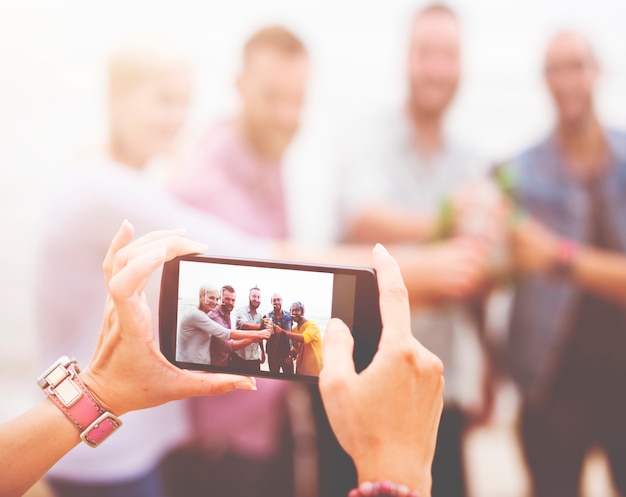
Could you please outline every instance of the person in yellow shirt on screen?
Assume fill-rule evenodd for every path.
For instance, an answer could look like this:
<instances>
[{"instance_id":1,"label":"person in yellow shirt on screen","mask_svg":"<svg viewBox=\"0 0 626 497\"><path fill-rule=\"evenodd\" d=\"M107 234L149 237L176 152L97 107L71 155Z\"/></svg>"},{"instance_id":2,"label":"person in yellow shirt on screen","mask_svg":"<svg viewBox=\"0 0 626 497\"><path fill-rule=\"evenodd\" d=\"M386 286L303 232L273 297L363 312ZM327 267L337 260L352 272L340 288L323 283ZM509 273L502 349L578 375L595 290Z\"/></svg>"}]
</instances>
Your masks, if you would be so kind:
<instances>
[{"instance_id":1,"label":"person in yellow shirt on screen","mask_svg":"<svg viewBox=\"0 0 626 497\"><path fill-rule=\"evenodd\" d=\"M290 355L296 358L296 374L314 376L318 376L322 368L322 341L320 329L314 322L307 320L304 316L304 305L298 301L291 304L291 313L292 319L295 324L292 332L284 331L293 344Z\"/></svg>"}]
</instances>

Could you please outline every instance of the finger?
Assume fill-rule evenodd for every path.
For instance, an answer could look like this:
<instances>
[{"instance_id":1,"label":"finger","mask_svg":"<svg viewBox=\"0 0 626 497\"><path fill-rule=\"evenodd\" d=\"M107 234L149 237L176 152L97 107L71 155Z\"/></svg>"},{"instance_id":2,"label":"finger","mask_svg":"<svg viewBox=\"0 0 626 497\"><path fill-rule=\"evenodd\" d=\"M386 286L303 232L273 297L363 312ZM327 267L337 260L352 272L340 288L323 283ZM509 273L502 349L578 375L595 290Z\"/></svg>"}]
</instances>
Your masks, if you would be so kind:
<instances>
[{"instance_id":1,"label":"finger","mask_svg":"<svg viewBox=\"0 0 626 497\"><path fill-rule=\"evenodd\" d=\"M381 244L377 244L373 250L374 260L374 266L376 270L379 290L379 302L383 328L380 346L385 346L411 337L410 316L410 309L407 290L402 278L399 266L395 260Z\"/></svg>"},{"instance_id":2,"label":"finger","mask_svg":"<svg viewBox=\"0 0 626 497\"><path fill-rule=\"evenodd\" d=\"M176 234L164 236L138 245L131 244L117 252L112 273L115 274L126 266L130 260L163 247L166 251L165 260L170 260L175 257L195 253L201 253L207 250L207 245L189 240L188 238Z\"/></svg>"},{"instance_id":3,"label":"finger","mask_svg":"<svg viewBox=\"0 0 626 497\"><path fill-rule=\"evenodd\" d=\"M353 358L354 340L347 326L340 319L332 319L328 324L323 341L323 368L319 378L320 386L320 390L325 391L338 383L343 383L356 373Z\"/></svg>"},{"instance_id":4,"label":"finger","mask_svg":"<svg viewBox=\"0 0 626 497\"><path fill-rule=\"evenodd\" d=\"M115 309L122 328L129 330L141 329L140 327L149 316L144 316L139 291L153 272L165 262L166 249L162 247L153 251L134 258L120 271L112 277L109 286L109 291L115 305Z\"/></svg>"},{"instance_id":5,"label":"finger","mask_svg":"<svg viewBox=\"0 0 626 497\"><path fill-rule=\"evenodd\" d=\"M208 373L196 371L181 370L181 377L176 383L176 388L181 394L181 398L197 396L216 395L220 395L235 390L257 390L256 381L254 377L216 373Z\"/></svg>"},{"instance_id":6,"label":"finger","mask_svg":"<svg viewBox=\"0 0 626 497\"><path fill-rule=\"evenodd\" d=\"M124 247L118 253L114 265L113 272L121 270L132 256L141 253L145 253L155 249L166 240L168 240L173 237L178 237L185 240L184 230L172 230L170 231L161 231L151 232L141 237Z\"/></svg>"},{"instance_id":7,"label":"finger","mask_svg":"<svg viewBox=\"0 0 626 497\"><path fill-rule=\"evenodd\" d=\"M170 236L174 236L176 235L184 237L186 236L186 229L182 228L177 229L167 230L158 230L149 232L136 239L136 240L129 245L133 247L142 245Z\"/></svg>"},{"instance_id":8,"label":"finger","mask_svg":"<svg viewBox=\"0 0 626 497\"><path fill-rule=\"evenodd\" d=\"M174 229L172 230L165 230L153 231L146 234L129 243L128 243L123 247L119 250L123 253L127 251L131 251L138 247L141 247L153 242L172 236L178 236L185 237L186 229ZM114 272L115 268L114 266L113 270Z\"/></svg>"},{"instance_id":9,"label":"finger","mask_svg":"<svg viewBox=\"0 0 626 497\"><path fill-rule=\"evenodd\" d=\"M134 228L125 218L120 228L114 237L109 247L103 263L103 269L105 280L105 284L108 284L111 278L116 254L121 249L131 243L134 235Z\"/></svg>"}]
</instances>

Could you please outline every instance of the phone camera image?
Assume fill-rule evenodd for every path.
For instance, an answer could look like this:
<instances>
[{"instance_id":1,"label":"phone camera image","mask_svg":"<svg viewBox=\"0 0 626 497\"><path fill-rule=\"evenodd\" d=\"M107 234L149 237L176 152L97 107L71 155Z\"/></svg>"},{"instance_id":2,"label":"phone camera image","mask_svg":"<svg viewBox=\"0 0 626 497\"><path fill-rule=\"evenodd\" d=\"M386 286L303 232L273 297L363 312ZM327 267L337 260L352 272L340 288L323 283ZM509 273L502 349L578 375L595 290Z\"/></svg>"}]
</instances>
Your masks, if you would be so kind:
<instances>
[{"instance_id":1,"label":"phone camera image","mask_svg":"<svg viewBox=\"0 0 626 497\"><path fill-rule=\"evenodd\" d=\"M323 366L322 345L327 324L332 317L339 317L353 330L356 312L359 275L370 281L369 288L375 288L375 277L372 270L276 263L265 261L245 261L210 258L202 256L185 256L165 265L161 290L160 321L161 348L168 360L183 368L312 381L316 381ZM374 349L366 355L374 354L380 332L380 319L378 315L372 320L365 349ZM363 294L373 293L369 300L377 298L377 292L368 291Z\"/></svg>"}]
</instances>

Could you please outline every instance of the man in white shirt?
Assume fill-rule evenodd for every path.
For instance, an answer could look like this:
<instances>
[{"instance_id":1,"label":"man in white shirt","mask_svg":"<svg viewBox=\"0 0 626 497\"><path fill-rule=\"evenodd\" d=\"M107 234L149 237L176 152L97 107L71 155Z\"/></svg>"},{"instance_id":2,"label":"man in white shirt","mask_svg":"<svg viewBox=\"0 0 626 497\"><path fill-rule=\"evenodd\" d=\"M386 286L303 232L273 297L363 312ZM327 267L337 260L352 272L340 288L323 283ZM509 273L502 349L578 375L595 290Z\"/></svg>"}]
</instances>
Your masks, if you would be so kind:
<instances>
[{"instance_id":1,"label":"man in white shirt","mask_svg":"<svg viewBox=\"0 0 626 497\"><path fill-rule=\"evenodd\" d=\"M236 328L243 330L259 330L263 328L263 320L259 309L261 302L261 290L257 287L252 287L249 293L249 301L248 305L238 309L236 315ZM265 352L262 342L255 342L235 352L231 359L239 371L244 371L253 374L260 371L260 367L265 361Z\"/></svg>"},{"instance_id":2,"label":"man in white shirt","mask_svg":"<svg viewBox=\"0 0 626 497\"><path fill-rule=\"evenodd\" d=\"M337 180L339 231L339 240L357 243L397 243L413 246L439 238L439 213L442 203L452 197L460 186L479 177L488 169L486 162L451 138L444 130L443 120L457 90L461 69L461 35L458 17L449 7L438 4L426 7L417 14L412 25L408 61L408 95L404 108L377 123L362 134L356 134L358 142L347 150L339 167ZM487 261L485 247L474 239L460 238L437 241L430 259L432 287L420 310L413 313L413 334L441 358L445 366L446 388L446 405L442 418L433 470L433 496L459 497L465 495L465 480L462 459L462 442L467 420L467 410L480 408L482 404L481 374L482 358L476 332L477 326L462 299L474 296L480 289L486 275L478 277L459 294L447 283L465 275L483 275Z\"/></svg>"}]
</instances>

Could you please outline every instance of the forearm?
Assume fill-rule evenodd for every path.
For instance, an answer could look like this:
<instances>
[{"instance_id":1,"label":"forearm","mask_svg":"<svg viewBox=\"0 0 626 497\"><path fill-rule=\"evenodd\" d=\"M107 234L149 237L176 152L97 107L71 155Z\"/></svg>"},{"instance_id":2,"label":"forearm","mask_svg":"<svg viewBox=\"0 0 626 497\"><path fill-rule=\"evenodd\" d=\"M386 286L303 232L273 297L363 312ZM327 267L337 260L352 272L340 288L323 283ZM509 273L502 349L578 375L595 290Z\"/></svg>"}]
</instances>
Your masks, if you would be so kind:
<instances>
[{"instance_id":1,"label":"forearm","mask_svg":"<svg viewBox=\"0 0 626 497\"><path fill-rule=\"evenodd\" d=\"M258 330L231 330L230 335L230 340L251 340L251 342L259 341Z\"/></svg>"},{"instance_id":2,"label":"forearm","mask_svg":"<svg viewBox=\"0 0 626 497\"><path fill-rule=\"evenodd\" d=\"M302 343L304 342L304 338L302 334L285 331L284 330L284 334L290 339L295 342Z\"/></svg>"},{"instance_id":3,"label":"forearm","mask_svg":"<svg viewBox=\"0 0 626 497\"><path fill-rule=\"evenodd\" d=\"M55 463L80 442L78 430L52 402L46 398L24 414L0 427L0 482L0 496L21 495L41 478Z\"/></svg>"},{"instance_id":4,"label":"forearm","mask_svg":"<svg viewBox=\"0 0 626 497\"><path fill-rule=\"evenodd\" d=\"M573 265L573 277L575 282L586 289L622 305L626 305L626 255L608 252L588 247L580 247L577 251Z\"/></svg>"},{"instance_id":5,"label":"forearm","mask_svg":"<svg viewBox=\"0 0 626 497\"><path fill-rule=\"evenodd\" d=\"M349 245L345 244L327 247L297 245L287 242L275 244L273 253L278 260L295 261L322 264L328 264L352 266L371 267L372 263L372 257L371 252L373 245ZM387 247L399 263L409 295L411 307L420 307L434 297L434 289L437 279L429 276L434 270L429 255L431 251L427 248L400 246Z\"/></svg>"},{"instance_id":6,"label":"forearm","mask_svg":"<svg viewBox=\"0 0 626 497\"><path fill-rule=\"evenodd\" d=\"M586 245L578 245L576 241L561 237L529 217L518 222L513 233L513 253L517 268L521 272L533 274L552 275L556 272L562 277L562 268L575 285L623 305L626 304L626 254L604 250Z\"/></svg>"},{"instance_id":7,"label":"forearm","mask_svg":"<svg viewBox=\"0 0 626 497\"><path fill-rule=\"evenodd\" d=\"M232 340L231 341L231 346L233 351L240 350L249 345L255 342L256 341L250 338L246 338L248 339Z\"/></svg>"},{"instance_id":8,"label":"forearm","mask_svg":"<svg viewBox=\"0 0 626 497\"><path fill-rule=\"evenodd\" d=\"M243 330L255 330L257 331L262 329L262 324L250 323L242 323L240 328L238 329Z\"/></svg>"},{"instance_id":9,"label":"forearm","mask_svg":"<svg viewBox=\"0 0 626 497\"><path fill-rule=\"evenodd\" d=\"M352 224L344 236L345 241L351 243L400 243L424 241L430 239L435 233L437 221L435 215L426 213L420 214L406 210L396 208L386 205L378 205L364 212Z\"/></svg>"}]
</instances>

